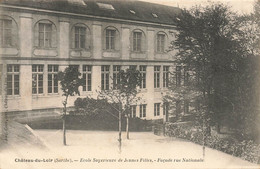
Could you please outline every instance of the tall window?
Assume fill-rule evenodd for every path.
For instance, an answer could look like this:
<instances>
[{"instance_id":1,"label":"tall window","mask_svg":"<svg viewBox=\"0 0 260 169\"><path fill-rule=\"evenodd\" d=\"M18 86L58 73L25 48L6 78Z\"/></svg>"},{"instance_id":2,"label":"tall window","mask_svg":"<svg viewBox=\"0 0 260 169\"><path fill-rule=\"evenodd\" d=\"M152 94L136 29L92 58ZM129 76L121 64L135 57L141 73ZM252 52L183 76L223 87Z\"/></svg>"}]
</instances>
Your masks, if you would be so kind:
<instances>
[{"instance_id":1,"label":"tall window","mask_svg":"<svg viewBox=\"0 0 260 169\"><path fill-rule=\"evenodd\" d=\"M176 66L176 86L180 86L181 84L181 66Z\"/></svg>"},{"instance_id":2,"label":"tall window","mask_svg":"<svg viewBox=\"0 0 260 169\"><path fill-rule=\"evenodd\" d=\"M163 87L169 87L169 66L163 66Z\"/></svg>"},{"instance_id":3,"label":"tall window","mask_svg":"<svg viewBox=\"0 0 260 169\"><path fill-rule=\"evenodd\" d=\"M18 65L7 65L7 95L19 95L19 84L20 78L19 74L20 70L20 66Z\"/></svg>"},{"instance_id":4,"label":"tall window","mask_svg":"<svg viewBox=\"0 0 260 169\"><path fill-rule=\"evenodd\" d=\"M88 65L83 65L83 80L84 78L83 85L83 91L91 91L92 85L91 87L92 73L92 66Z\"/></svg>"},{"instance_id":5,"label":"tall window","mask_svg":"<svg viewBox=\"0 0 260 169\"><path fill-rule=\"evenodd\" d=\"M142 32L133 32L133 51L140 52L141 52L142 46Z\"/></svg>"},{"instance_id":6,"label":"tall window","mask_svg":"<svg viewBox=\"0 0 260 169\"><path fill-rule=\"evenodd\" d=\"M189 82L189 76L188 67L186 66L184 66L184 86L187 86Z\"/></svg>"},{"instance_id":7,"label":"tall window","mask_svg":"<svg viewBox=\"0 0 260 169\"><path fill-rule=\"evenodd\" d=\"M114 50L115 48L115 42L116 34L116 30L112 29L106 29L106 49L109 50Z\"/></svg>"},{"instance_id":8,"label":"tall window","mask_svg":"<svg viewBox=\"0 0 260 169\"><path fill-rule=\"evenodd\" d=\"M131 117L135 118L136 116L136 105L132 105L131 108Z\"/></svg>"},{"instance_id":9,"label":"tall window","mask_svg":"<svg viewBox=\"0 0 260 169\"><path fill-rule=\"evenodd\" d=\"M5 19L1 19L0 22L0 46L8 47L12 45L12 21L10 20Z\"/></svg>"},{"instance_id":10,"label":"tall window","mask_svg":"<svg viewBox=\"0 0 260 169\"><path fill-rule=\"evenodd\" d=\"M48 23L39 23L39 46L42 47L51 47L52 41L51 43L52 35L52 24Z\"/></svg>"},{"instance_id":11,"label":"tall window","mask_svg":"<svg viewBox=\"0 0 260 169\"><path fill-rule=\"evenodd\" d=\"M58 76L57 78L58 74L57 76L58 72L58 65L48 65L48 93L58 93Z\"/></svg>"},{"instance_id":12,"label":"tall window","mask_svg":"<svg viewBox=\"0 0 260 169\"><path fill-rule=\"evenodd\" d=\"M101 89L104 90L109 90L109 70L110 66L108 65L105 65L101 66Z\"/></svg>"},{"instance_id":13,"label":"tall window","mask_svg":"<svg viewBox=\"0 0 260 169\"><path fill-rule=\"evenodd\" d=\"M43 70L44 66L42 65L32 65L32 94L42 94L43 92Z\"/></svg>"},{"instance_id":14,"label":"tall window","mask_svg":"<svg viewBox=\"0 0 260 169\"><path fill-rule=\"evenodd\" d=\"M145 117L146 117L146 104L141 104L140 107L139 112L140 110L140 118Z\"/></svg>"},{"instance_id":15,"label":"tall window","mask_svg":"<svg viewBox=\"0 0 260 169\"><path fill-rule=\"evenodd\" d=\"M86 28L81 26L75 26L75 48L79 49L83 49L87 46L85 46L86 34Z\"/></svg>"},{"instance_id":16,"label":"tall window","mask_svg":"<svg viewBox=\"0 0 260 169\"><path fill-rule=\"evenodd\" d=\"M146 66L141 66L139 67L141 76L141 81L140 88L146 88Z\"/></svg>"},{"instance_id":17,"label":"tall window","mask_svg":"<svg viewBox=\"0 0 260 169\"><path fill-rule=\"evenodd\" d=\"M160 103L155 103L154 106L154 116L160 116Z\"/></svg>"},{"instance_id":18,"label":"tall window","mask_svg":"<svg viewBox=\"0 0 260 169\"><path fill-rule=\"evenodd\" d=\"M160 66L154 66L154 88L160 88Z\"/></svg>"},{"instance_id":19,"label":"tall window","mask_svg":"<svg viewBox=\"0 0 260 169\"><path fill-rule=\"evenodd\" d=\"M189 114L189 100L184 100L184 114Z\"/></svg>"},{"instance_id":20,"label":"tall window","mask_svg":"<svg viewBox=\"0 0 260 169\"><path fill-rule=\"evenodd\" d=\"M119 66L113 66L113 88L116 89L119 87L117 86L120 82L120 77L119 73L121 69L121 67Z\"/></svg>"},{"instance_id":21,"label":"tall window","mask_svg":"<svg viewBox=\"0 0 260 169\"><path fill-rule=\"evenodd\" d=\"M2 87L3 79L2 75L3 71L2 68L3 70L3 66L4 65L0 64L0 95L2 95Z\"/></svg>"},{"instance_id":22,"label":"tall window","mask_svg":"<svg viewBox=\"0 0 260 169\"><path fill-rule=\"evenodd\" d=\"M165 48L165 34L157 34L157 52L164 52Z\"/></svg>"}]
</instances>

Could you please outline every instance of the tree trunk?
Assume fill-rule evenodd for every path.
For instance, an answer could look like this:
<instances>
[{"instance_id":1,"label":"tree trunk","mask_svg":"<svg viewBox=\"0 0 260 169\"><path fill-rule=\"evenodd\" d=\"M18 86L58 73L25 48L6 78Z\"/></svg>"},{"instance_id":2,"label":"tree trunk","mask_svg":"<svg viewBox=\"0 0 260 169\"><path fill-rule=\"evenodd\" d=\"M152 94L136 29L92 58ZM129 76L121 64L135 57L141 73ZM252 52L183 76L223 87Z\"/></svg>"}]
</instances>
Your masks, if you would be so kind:
<instances>
[{"instance_id":1,"label":"tree trunk","mask_svg":"<svg viewBox=\"0 0 260 169\"><path fill-rule=\"evenodd\" d=\"M121 111L119 111L119 140L118 138L119 144L119 151L121 154L121 143L122 145L121 132L122 132L121 129Z\"/></svg>"},{"instance_id":2,"label":"tree trunk","mask_svg":"<svg viewBox=\"0 0 260 169\"><path fill-rule=\"evenodd\" d=\"M63 144L66 145L66 108L68 96L66 96L66 98L63 104L64 105L64 109L63 122Z\"/></svg>"},{"instance_id":3,"label":"tree trunk","mask_svg":"<svg viewBox=\"0 0 260 169\"><path fill-rule=\"evenodd\" d=\"M129 114L127 114L126 123L126 129L127 135L127 139L129 139Z\"/></svg>"}]
</instances>

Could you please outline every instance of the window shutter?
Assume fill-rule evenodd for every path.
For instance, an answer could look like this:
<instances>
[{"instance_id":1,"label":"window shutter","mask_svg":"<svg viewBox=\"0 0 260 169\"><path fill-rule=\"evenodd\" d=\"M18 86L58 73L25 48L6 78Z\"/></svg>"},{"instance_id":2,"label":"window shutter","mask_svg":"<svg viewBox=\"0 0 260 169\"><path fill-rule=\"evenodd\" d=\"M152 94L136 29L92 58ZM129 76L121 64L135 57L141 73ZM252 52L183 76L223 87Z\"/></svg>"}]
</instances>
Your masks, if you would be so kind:
<instances>
[{"instance_id":1,"label":"window shutter","mask_svg":"<svg viewBox=\"0 0 260 169\"><path fill-rule=\"evenodd\" d=\"M38 48L39 44L39 23L37 23L35 24L34 33L34 46L37 46Z\"/></svg>"},{"instance_id":2,"label":"window shutter","mask_svg":"<svg viewBox=\"0 0 260 169\"><path fill-rule=\"evenodd\" d=\"M91 34L89 29L87 28L86 27L86 31L85 44L86 50L90 50L91 48L91 43L92 45L91 40Z\"/></svg>"},{"instance_id":3,"label":"window shutter","mask_svg":"<svg viewBox=\"0 0 260 169\"><path fill-rule=\"evenodd\" d=\"M56 27L53 23L52 26L52 36L51 43L51 47L56 48L57 46L57 34Z\"/></svg>"},{"instance_id":4,"label":"window shutter","mask_svg":"<svg viewBox=\"0 0 260 169\"><path fill-rule=\"evenodd\" d=\"M71 48L74 49L75 47L75 27L74 25L71 31Z\"/></svg>"},{"instance_id":5,"label":"window shutter","mask_svg":"<svg viewBox=\"0 0 260 169\"><path fill-rule=\"evenodd\" d=\"M12 34L11 39L11 43L12 47L18 47L18 41L19 43L18 38L19 40L18 33L18 29L16 24L13 20L12 22L12 25L11 36Z\"/></svg>"},{"instance_id":6,"label":"window shutter","mask_svg":"<svg viewBox=\"0 0 260 169\"><path fill-rule=\"evenodd\" d=\"M142 33L141 46L141 50L142 52L146 52L146 44L145 41L146 43L146 38L143 32Z\"/></svg>"}]
</instances>

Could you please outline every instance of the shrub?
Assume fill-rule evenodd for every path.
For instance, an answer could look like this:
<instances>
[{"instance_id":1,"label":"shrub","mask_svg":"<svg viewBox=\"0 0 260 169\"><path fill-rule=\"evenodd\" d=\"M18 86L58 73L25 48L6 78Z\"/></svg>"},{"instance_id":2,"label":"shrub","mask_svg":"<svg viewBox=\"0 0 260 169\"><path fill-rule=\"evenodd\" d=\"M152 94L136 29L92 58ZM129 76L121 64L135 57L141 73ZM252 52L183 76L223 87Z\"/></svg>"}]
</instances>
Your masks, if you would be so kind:
<instances>
[{"instance_id":1,"label":"shrub","mask_svg":"<svg viewBox=\"0 0 260 169\"><path fill-rule=\"evenodd\" d=\"M213 136L208 136L206 139L205 145L208 147L221 151L234 156L239 157L245 160L255 163L260 163L260 145L259 145L255 143L251 140L246 140L240 141L236 139L231 137L221 138L219 136L215 135ZM193 126L192 124L188 123L167 123L165 127L165 134L171 137L175 137L183 139L189 140L197 144L203 145L203 134L201 128L198 126Z\"/></svg>"}]
</instances>

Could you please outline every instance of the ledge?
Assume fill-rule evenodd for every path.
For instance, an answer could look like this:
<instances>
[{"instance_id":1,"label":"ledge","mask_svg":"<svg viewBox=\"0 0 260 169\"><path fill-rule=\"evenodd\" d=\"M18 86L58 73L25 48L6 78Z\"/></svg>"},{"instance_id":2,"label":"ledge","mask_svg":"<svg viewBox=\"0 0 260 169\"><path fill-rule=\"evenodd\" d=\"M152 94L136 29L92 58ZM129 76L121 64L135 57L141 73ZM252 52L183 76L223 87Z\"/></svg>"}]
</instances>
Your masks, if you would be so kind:
<instances>
[{"instance_id":1,"label":"ledge","mask_svg":"<svg viewBox=\"0 0 260 169\"><path fill-rule=\"evenodd\" d=\"M35 49L33 53L34 55L39 56L52 56L53 57L58 56L58 53L56 49Z\"/></svg>"},{"instance_id":2,"label":"ledge","mask_svg":"<svg viewBox=\"0 0 260 169\"><path fill-rule=\"evenodd\" d=\"M90 58L91 56L91 52L90 51L82 50L71 50L70 52L70 56L73 57L85 57Z\"/></svg>"},{"instance_id":3,"label":"ledge","mask_svg":"<svg viewBox=\"0 0 260 169\"><path fill-rule=\"evenodd\" d=\"M118 51L104 51L103 53L103 57L106 58L120 58L120 52Z\"/></svg>"},{"instance_id":4,"label":"ledge","mask_svg":"<svg viewBox=\"0 0 260 169\"><path fill-rule=\"evenodd\" d=\"M18 49L16 48L0 48L0 55L18 55Z\"/></svg>"}]
</instances>

